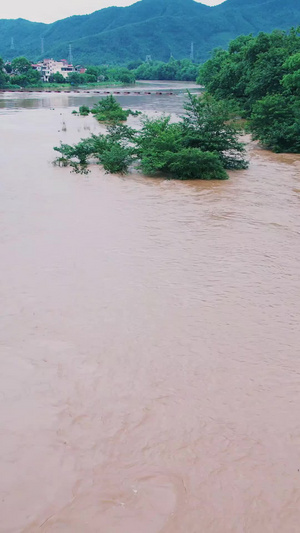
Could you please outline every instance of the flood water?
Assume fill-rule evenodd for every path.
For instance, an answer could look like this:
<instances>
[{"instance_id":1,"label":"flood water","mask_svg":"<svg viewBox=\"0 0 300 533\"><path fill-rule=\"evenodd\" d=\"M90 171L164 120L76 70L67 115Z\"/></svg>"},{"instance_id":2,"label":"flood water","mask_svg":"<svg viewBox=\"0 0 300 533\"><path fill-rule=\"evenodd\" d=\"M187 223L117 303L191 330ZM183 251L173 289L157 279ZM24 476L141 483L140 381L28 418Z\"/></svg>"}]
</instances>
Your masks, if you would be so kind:
<instances>
[{"instance_id":1,"label":"flood water","mask_svg":"<svg viewBox=\"0 0 300 533\"><path fill-rule=\"evenodd\" d=\"M299 271L300 249L300 156L270 154L250 144L250 169L232 173L229 182L176 182L133 175L126 177L106 175L96 166L88 176L76 176L67 169L52 167L53 145L75 141L100 129L93 118L71 116L72 107L88 97L79 96L75 104L65 95L40 95L16 102L17 96L1 96L0 137L0 294L1 298L0 419L0 533L298 533L300 521L300 280ZM138 97L128 105L145 110L181 112L182 96Z\"/></svg>"}]
</instances>

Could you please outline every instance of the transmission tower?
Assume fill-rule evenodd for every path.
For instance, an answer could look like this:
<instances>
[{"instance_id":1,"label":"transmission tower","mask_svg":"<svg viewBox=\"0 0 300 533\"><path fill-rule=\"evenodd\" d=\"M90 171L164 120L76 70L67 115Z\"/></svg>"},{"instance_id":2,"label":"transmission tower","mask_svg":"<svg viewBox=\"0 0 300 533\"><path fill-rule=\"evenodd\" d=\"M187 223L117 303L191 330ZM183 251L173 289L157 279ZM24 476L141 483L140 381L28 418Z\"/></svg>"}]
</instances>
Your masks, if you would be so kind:
<instances>
[{"instance_id":1,"label":"transmission tower","mask_svg":"<svg viewBox=\"0 0 300 533\"><path fill-rule=\"evenodd\" d=\"M192 42L191 45L190 57L191 61L194 61L194 42Z\"/></svg>"},{"instance_id":2,"label":"transmission tower","mask_svg":"<svg viewBox=\"0 0 300 533\"><path fill-rule=\"evenodd\" d=\"M146 62L151 62L152 60L152 56L151 55L147 55L146 58Z\"/></svg>"},{"instance_id":3,"label":"transmission tower","mask_svg":"<svg viewBox=\"0 0 300 533\"><path fill-rule=\"evenodd\" d=\"M69 64L72 65L73 63L72 47L71 43L69 46Z\"/></svg>"},{"instance_id":4,"label":"transmission tower","mask_svg":"<svg viewBox=\"0 0 300 533\"><path fill-rule=\"evenodd\" d=\"M41 55L44 56L44 39L42 36L41 41Z\"/></svg>"},{"instance_id":5,"label":"transmission tower","mask_svg":"<svg viewBox=\"0 0 300 533\"><path fill-rule=\"evenodd\" d=\"M15 37L11 37L11 47L10 45L11 50L14 50L15 49L14 38Z\"/></svg>"}]
</instances>

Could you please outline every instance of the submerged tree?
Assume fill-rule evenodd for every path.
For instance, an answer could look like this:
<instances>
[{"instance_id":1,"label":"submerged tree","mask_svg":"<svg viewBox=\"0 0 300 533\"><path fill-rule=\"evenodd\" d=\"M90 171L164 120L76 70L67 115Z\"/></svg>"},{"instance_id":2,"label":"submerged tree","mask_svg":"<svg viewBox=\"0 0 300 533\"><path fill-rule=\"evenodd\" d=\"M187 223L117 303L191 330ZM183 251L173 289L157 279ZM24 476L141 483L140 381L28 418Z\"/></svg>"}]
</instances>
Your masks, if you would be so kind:
<instances>
[{"instance_id":1,"label":"submerged tree","mask_svg":"<svg viewBox=\"0 0 300 533\"><path fill-rule=\"evenodd\" d=\"M94 114L95 118L100 122L111 124L116 124L122 122L126 122L129 115L137 116L141 113L136 111L135 112L129 109L125 110L121 106L114 97L113 95L109 95L109 96L102 98L91 110L88 106L84 105L79 108L79 115L86 116L90 113ZM72 113L77 114L76 111Z\"/></svg>"},{"instance_id":2,"label":"submerged tree","mask_svg":"<svg viewBox=\"0 0 300 533\"><path fill-rule=\"evenodd\" d=\"M245 159L245 145L238 139L243 130L237 124L230 112L230 107L223 102L218 101L206 93L201 98L188 92L187 100L184 106L185 114L183 117L182 127L185 145L188 147L197 148L204 152L209 152L217 154L222 164L225 169L242 169L247 168L248 163Z\"/></svg>"},{"instance_id":3,"label":"submerged tree","mask_svg":"<svg viewBox=\"0 0 300 533\"><path fill-rule=\"evenodd\" d=\"M228 112L222 105L211 98L202 98L189 94L185 107L186 112L179 123L172 123L169 116L165 116L155 119L144 117L141 122L141 127L138 131L125 125L113 121L108 127L106 135L94 135L73 146L63 144L55 148L61 155L57 158L56 163L64 166L70 164L75 172L87 173L87 165L91 157L98 161L108 173L126 173L134 162L144 174L152 175L163 174L169 178L180 179L202 179L206 180L215 179L223 180L228 178L226 169L246 168L247 162L244 158L245 147L238 139L240 131L230 119ZM107 105L114 102L110 98L101 109ZM120 108L113 106L116 111Z\"/></svg>"}]
</instances>

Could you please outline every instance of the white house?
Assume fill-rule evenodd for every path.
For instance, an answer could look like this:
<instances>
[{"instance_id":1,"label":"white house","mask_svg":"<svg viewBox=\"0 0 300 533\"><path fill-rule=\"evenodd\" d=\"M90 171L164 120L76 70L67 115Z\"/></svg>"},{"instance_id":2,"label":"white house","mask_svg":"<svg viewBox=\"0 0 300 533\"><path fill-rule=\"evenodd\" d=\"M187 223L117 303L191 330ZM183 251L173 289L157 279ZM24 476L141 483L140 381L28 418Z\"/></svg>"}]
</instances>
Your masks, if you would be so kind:
<instances>
[{"instance_id":1,"label":"white house","mask_svg":"<svg viewBox=\"0 0 300 533\"><path fill-rule=\"evenodd\" d=\"M70 72L75 72L74 66L69 64L67 60L63 59L59 61L55 61L54 59L44 59L43 61L33 65L31 67L40 72L42 77L43 81L48 82L51 75L56 73L60 73L65 79Z\"/></svg>"}]
</instances>

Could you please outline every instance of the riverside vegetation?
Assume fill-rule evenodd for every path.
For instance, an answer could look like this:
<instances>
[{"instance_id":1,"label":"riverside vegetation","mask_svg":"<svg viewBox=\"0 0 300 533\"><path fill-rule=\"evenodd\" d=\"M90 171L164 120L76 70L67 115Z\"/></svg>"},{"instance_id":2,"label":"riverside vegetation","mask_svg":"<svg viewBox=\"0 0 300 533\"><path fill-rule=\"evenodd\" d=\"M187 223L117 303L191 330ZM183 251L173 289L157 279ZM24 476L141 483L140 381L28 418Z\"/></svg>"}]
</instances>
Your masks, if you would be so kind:
<instances>
[{"instance_id":1,"label":"riverside vegetation","mask_svg":"<svg viewBox=\"0 0 300 533\"><path fill-rule=\"evenodd\" d=\"M248 120L248 128L254 139L258 140L267 148L277 152L300 153L300 28L292 29L288 32L274 31L270 34L261 33L256 37L251 35L238 37L230 43L228 51L219 49L214 52L211 58L200 69L198 82L204 84L208 92L219 100L223 100L237 108L240 115Z\"/></svg>"},{"instance_id":2,"label":"riverside vegetation","mask_svg":"<svg viewBox=\"0 0 300 533\"><path fill-rule=\"evenodd\" d=\"M142 113L137 111L133 111L129 109L126 110L122 108L115 98L111 94L101 100L90 109L88 106L84 105L79 107L79 112L73 111L72 114L78 114L82 116L88 116L91 112L99 122L110 123L125 122L130 115L137 116Z\"/></svg>"},{"instance_id":3,"label":"riverside vegetation","mask_svg":"<svg viewBox=\"0 0 300 533\"><path fill-rule=\"evenodd\" d=\"M96 66L89 66L84 74L77 72L70 72L67 78L58 72L51 75L48 82L43 82L39 73L31 67L31 63L26 57L17 57L10 63L5 63L0 57L0 88L29 87L47 87L55 85L59 87L82 86L90 85L95 86L108 84L119 85L134 85L137 79L146 80L196 81L199 71L200 66L187 59L177 61L172 58L166 63L159 61L149 61L147 62L135 61L130 62L127 66L108 66L104 65Z\"/></svg>"},{"instance_id":4,"label":"riverside vegetation","mask_svg":"<svg viewBox=\"0 0 300 533\"><path fill-rule=\"evenodd\" d=\"M172 123L169 115L154 119L143 116L140 129L134 129L121 122L126 117L121 115L122 108L112 96L103 99L97 106L95 116L99 118L99 108L101 121L107 122L107 134L93 135L75 145L62 144L54 149L60 154L55 161L56 165L72 167L73 172L87 173L89 163L94 160L101 164L107 173L127 173L133 164L144 174L154 176L160 174L176 179L200 179L207 180L216 179L223 180L228 178L227 169L241 169L247 167L244 144L239 140L240 128L231 117L227 106L208 95L201 97L188 93L183 115L178 123ZM90 112L87 107L83 114ZM128 111L125 111L127 120Z\"/></svg>"},{"instance_id":5,"label":"riverside vegetation","mask_svg":"<svg viewBox=\"0 0 300 533\"><path fill-rule=\"evenodd\" d=\"M84 74L77 72L70 72L67 78L64 78L62 74L58 72L50 76L49 82L43 82L40 74L37 70L33 69L30 61L24 57L17 57L9 63L5 63L0 57L0 88L36 88L54 86L63 87L92 85L111 84L129 85L135 83L135 76L134 72L125 67L119 66L112 67L102 66L97 67L93 66L88 67Z\"/></svg>"}]
</instances>

